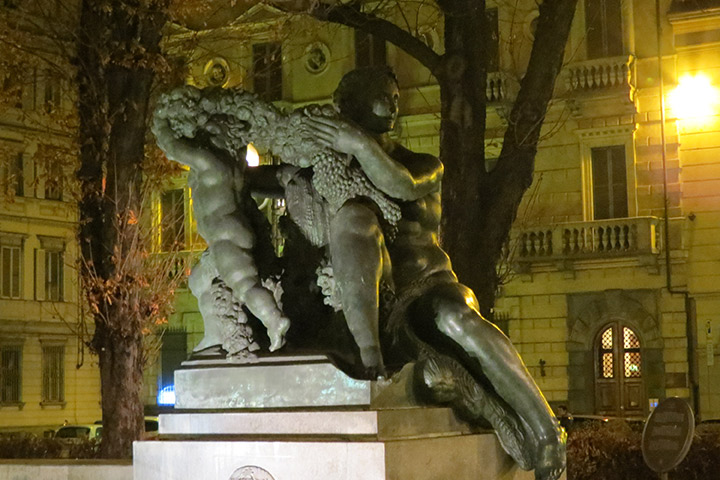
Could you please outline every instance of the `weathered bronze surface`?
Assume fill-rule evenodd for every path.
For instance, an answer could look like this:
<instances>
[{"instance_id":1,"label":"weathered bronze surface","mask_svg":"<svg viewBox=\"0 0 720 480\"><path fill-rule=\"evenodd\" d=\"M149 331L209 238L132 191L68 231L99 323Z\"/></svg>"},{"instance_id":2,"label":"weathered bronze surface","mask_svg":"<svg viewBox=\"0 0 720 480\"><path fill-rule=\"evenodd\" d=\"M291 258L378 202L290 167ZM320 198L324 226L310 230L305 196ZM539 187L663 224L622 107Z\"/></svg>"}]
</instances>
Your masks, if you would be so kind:
<instances>
[{"instance_id":1,"label":"weathered bronze surface","mask_svg":"<svg viewBox=\"0 0 720 480\"><path fill-rule=\"evenodd\" d=\"M163 96L155 116L154 133L168 157L189 166L199 233L208 241L209 249L191 275L190 287L198 298L205 325L205 338L195 350L199 354L221 351L239 358L251 358L258 344L276 350L286 342L285 351L325 352L343 371L357 378L372 379L393 374L414 361L414 385L419 397L432 404L449 404L471 424L491 423L504 449L525 469L534 469L537 479L557 479L565 468L565 436L548 405L508 338L479 314L473 291L458 282L446 253L438 245L437 233L440 217L440 186L444 168L435 156L410 151L388 136L398 116L398 81L389 69L363 69L347 73L334 95L337 111L327 106L311 106L286 114L244 91L215 89L202 91L187 86ZM288 214L282 223L286 243L282 258L276 258L268 247L267 227L250 197L252 193L286 198ZM247 169L243 160L244 146L250 143L281 158L282 165ZM261 322L268 337L255 325L253 316Z\"/></svg>"}]
</instances>

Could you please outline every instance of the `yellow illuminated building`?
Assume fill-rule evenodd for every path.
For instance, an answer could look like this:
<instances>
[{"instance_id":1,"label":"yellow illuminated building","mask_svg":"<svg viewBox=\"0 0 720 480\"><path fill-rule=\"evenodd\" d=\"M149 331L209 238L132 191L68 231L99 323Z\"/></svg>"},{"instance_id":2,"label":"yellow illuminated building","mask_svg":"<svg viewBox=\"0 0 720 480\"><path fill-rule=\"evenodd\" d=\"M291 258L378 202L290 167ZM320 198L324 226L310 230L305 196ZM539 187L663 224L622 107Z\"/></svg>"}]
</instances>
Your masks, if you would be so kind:
<instances>
[{"instance_id":1,"label":"yellow illuminated building","mask_svg":"<svg viewBox=\"0 0 720 480\"><path fill-rule=\"evenodd\" d=\"M655 22L655 0L579 0L563 70L558 79L537 157L535 180L522 205L508 245L508 258L499 268L503 279L494 318L513 340L552 405L567 404L573 413L631 416L644 416L656 400L675 395L691 399L704 418L720 418L720 365L715 350L720 324L720 206L720 120L717 91L720 86L720 1L660 1L660 23ZM343 27L323 25L300 17L289 19L270 7L256 5L225 26L199 32L177 28L174 37L197 40L197 47L185 55L192 65L188 81L199 86L242 86L291 109L313 102L327 102L343 74L358 65L386 63L395 69L401 88L401 118L395 134L412 149L438 154L439 88L421 65L393 46ZM24 193L1 205L0 226L4 262L21 257L21 275L8 274L21 288L20 296L0 298L0 343L3 349L3 376L21 346L21 401L0 403L0 423L26 415L24 422L51 423L67 417L71 403L81 421L97 415L97 373L88 368L93 361L86 355L84 367L75 371L77 345L56 315L55 303L36 297L40 274L36 266L53 263L41 257L64 245L64 308L77 312L77 289L74 271L74 207L68 202L44 198L44 189L32 181L33 132L4 119L0 131L4 141L19 145L23 154ZM498 29L488 84L487 168L492 168L501 143L505 121L531 45L537 10L535 1L519 2L517 9L488 0L488 14ZM172 372L202 336L202 323L194 300L186 291L181 294L156 365L146 371L146 402L154 403L159 390L172 384ZM39 367L44 346L50 340L64 345L65 405L43 405ZM155 201L160 213L179 207L186 217L180 234L191 253L203 245L194 237L189 189L181 180ZM443 33L431 9L423 7L413 17L422 40L441 52Z\"/></svg>"},{"instance_id":2,"label":"yellow illuminated building","mask_svg":"<svg viewBox=\"0 0 720 480\"><path fill-rule=\"evenodd\" d=\"M658 399L674 395L691 399L704 418L720 417L720 373L713 347L720 323L715 314L720 308L720 246L716 240L720 232L720 141L717 90L720 85L720 2L659 1L660 21L656 22L654 0L580 0L567 50L565 66L558 79L536 161L535 182L526 195L509 242L507 260L499 267L503 280L494 319L510 335L551 404L567 404L573 413L631 416L645 415ZM256 5L225 27L199 34L200 46L191 57L191 82L200 85L243 86L288 108L328 100L343 73L358 65L383 62L394 67L401 85L401 122L395 134L413 149L438 153L439 89L425 69L393 46L339 26L321 26L307 19L288 20L272 8ZM517 9L488 1L488 12L498 32L488 83L487 167L492 168L501 143L504 124L531 44L537 11L534 2L521 2ZM420 9L414 26L427 43L442 52L442 30L433 22L432 11Z\"/></svg>"},{"instance_id":3,"label":"yellow illuminated building","mask_svg":"<svg viewBox=\"0 0 720 480\"><path fill-rule=\"evenodd\" d=\"M61 118L68 108L68 87L46 72L30 69L19 74L23 80L14 90L3 92L5 104L0 109L0 431L11 431L19 427L33 427L38 433L65 423L91 423L101 418L99 373L96 358L89 353L83 342L88 338L82 322L77 270L78 248L76 234L78 216L76 204L68 181L72 176L72 161L62 162L68 139L63 136L54 120Z\"/></svg>"}]
</instances>

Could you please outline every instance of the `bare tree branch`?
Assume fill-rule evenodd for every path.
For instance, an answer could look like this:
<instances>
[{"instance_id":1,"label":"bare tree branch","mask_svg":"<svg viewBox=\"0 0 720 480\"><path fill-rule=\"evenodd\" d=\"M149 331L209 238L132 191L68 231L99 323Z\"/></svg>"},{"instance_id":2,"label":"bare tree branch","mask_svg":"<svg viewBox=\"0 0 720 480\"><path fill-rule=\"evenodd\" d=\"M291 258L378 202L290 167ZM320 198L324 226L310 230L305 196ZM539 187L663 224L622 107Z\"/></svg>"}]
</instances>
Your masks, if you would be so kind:
<instances>
[{"instance_id":1,"label":"bare tree branch","mask_svg":"<svg viewBox=\"0 0 720 480\"><path fill-rule=\"evenodd\" d=\"M307 13L319 20L336 23L364 31L393 44L416 59L427 68L437 77L441 66L442 56L438 54L430 47L407 31L389 21L361 11L351 5L334 5L318 2L312 6ZM281 9L283 5L276 5Z\"/></svg>"}]
</instances>

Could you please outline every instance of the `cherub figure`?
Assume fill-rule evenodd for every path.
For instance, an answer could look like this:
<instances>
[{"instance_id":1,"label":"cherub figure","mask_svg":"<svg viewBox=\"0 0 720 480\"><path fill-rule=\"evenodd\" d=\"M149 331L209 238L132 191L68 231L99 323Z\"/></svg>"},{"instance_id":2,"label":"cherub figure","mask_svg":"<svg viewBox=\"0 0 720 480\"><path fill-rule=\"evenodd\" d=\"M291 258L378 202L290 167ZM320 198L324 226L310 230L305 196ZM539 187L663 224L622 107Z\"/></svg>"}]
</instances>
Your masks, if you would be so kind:
<instances>
[{"instance_id":1,"label":"cherub figure","mask_svg":"<svg viewBox=\"0 0 720 480\"><path fill-rule=\"evenodd\" d=\"M322 148L342 153L360 170L372 187L373 198L361 195L337 196L343 200L338 206L322 194L318 195L332 205L327 234L323 244L327 244L349 330L360 349L363 364L371 372L383 374L386 364L396 371L408 362L415 362L415 383L427 389L431 402L452 404L474 423L485 417L495 428L502 445L524 469L534 469L538 480L557 480L565 467L565 436L552 411L508 338L494 325L481 316L474 293L456 279L449 257L437 244L441 212L440 189L444 165L433 155L412 152L388 136L398 116L398 83L389 68L355 70L344 77L334 96L341 116L306 115L300 123ZM256 307L250 309L267 327L276 348L288 324L269 291L260 285L251 254L254 236L247 222L228 199L254 179L231 163L223 164L222 155L161 130L159 139L167 134L168 145L159 142L170 158L175 158L208 177L195 185L197 208L201 203L197 190L205 191L207 224L200 225L202 234L210 228L208 244L224 246L216 258L217 269L224 280ZM384 232L386 216L380 215L378 204L389 200L400 209L392 242ZM394 286L394 301L380 309L379 286L381 278ZM279 180L295 174L279 169L270 173L275 185L288 188L292 182ZM317 178L317 165L302 165L312 168Z\"/></svg>"}]
</instances>

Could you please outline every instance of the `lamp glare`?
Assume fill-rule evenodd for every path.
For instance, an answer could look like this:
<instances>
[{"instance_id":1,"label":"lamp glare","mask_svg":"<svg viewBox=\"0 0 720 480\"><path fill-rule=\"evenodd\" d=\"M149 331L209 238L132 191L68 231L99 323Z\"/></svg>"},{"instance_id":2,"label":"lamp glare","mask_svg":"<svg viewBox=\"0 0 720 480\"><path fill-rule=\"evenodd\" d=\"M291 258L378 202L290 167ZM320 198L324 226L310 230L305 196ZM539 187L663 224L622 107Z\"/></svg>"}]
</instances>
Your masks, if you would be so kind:
<instances>
[{"instance_id":1,"label":"lamp glare","mask_svg":"<svg viewBox=\"0 0 720 480\"><path fill-rule=\"evenodd\" d=\"M249 167L256 167L259 165L260 161L259 155L257 150L252 144L248 144L246 151L246 162Z\"/></svg>"},{"instance_id":2,"label":"lamp glare","mask_svg":"<svg viewBox=\"0 0 720 480\"><path fill-rule=\"evenodd\" d=\"M675 117L679 119L689 119L701 117L707 117L715 114L718 101L718 94L717 90L711 83L709 78L701 74L692 76L688 75L681 77L677 87L669 95L670 106Z\"/></svg>"}]
</instances>

